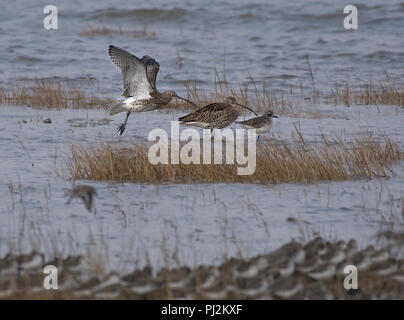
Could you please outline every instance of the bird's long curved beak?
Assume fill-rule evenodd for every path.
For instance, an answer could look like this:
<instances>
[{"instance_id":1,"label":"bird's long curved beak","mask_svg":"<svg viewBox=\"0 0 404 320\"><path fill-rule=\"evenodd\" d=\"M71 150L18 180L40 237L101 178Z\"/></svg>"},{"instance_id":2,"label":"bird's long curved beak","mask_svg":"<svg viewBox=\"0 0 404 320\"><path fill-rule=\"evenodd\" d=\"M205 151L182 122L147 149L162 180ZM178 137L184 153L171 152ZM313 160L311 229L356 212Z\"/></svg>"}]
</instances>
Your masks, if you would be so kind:
<instances>
[{"instance_id":1,"label":"bird's long curved beak","mask_svg":"<svg viewBox=\"0 0 404 320\"><path fill-rule=\"evenodd\" d=\"M273 118L280 118L277 116L273 115Z\"/></svg>"},{"instance_id":2,"label":"bird's long curved beak","mask_svg":"<svg viewBox=\"0 0 404 320\"><path fill-rule=\"evenodd\" d=\"M199 107L199 106L187 99L179 96L177 94L175 97L182 100L187 102L192 105L198 110L202 109Z\"/></svg>"},{"instance_id":3,"label":"bird's long curved beak","mask_svg":"<svg viewBox=\"0 0 404 320\"><path fill-rule=\"evenodd\" d=\"M234 103L237 104L239 106L249 110L255 114L255 116L259 116L258 115L255 111L248 107L243 105L236 102Z\"/></svg>"}]
</instances>

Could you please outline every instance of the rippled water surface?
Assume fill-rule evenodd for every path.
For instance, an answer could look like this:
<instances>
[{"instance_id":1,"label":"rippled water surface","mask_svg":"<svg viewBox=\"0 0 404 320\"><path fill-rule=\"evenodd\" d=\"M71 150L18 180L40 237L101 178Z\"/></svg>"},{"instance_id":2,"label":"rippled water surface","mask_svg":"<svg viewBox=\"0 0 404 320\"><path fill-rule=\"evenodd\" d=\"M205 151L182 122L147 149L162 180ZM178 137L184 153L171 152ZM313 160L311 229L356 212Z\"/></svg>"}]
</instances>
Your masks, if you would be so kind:
<instances>
[{"instance_id":1,"label":"rippled water surface","mask_svg":"<svg viewBox=\"0 0 404 320\"><path fill-rule=\"evenodd\" d=\"M0 214L0 252L6 253L11 242L27 250L36 244L50 255L55 250L64 253L100 252L114 266L122 267L134 260L143 265L148 261L157 267L164 264L164 252L186 264L219 263L226 256L238 255L249 256L277 248L281 244L292 239L307 240L318 234L328 239L357 239L360 245L376 244L375 233L393 221L400 222L404 196L403 164L394 165L390 179L380 179L308 184L257 185L251 184L182 185L110 184L103 182L82 181L97 188L98 195L95 200L96 216L87 212L81 201L74 201L67 207L65 192L72 186L60 170L70 153L70 144L103 141L126 143L133 141L145 141L151 126L164 128L169 133L170 121L176 119L176 114L154 113L139 113L130 123L123 137L117 137L114 133L116 122L107 121L105 112L97 110L52 111L31 109L24 107L2 107L0 115L1 153L2 157L0 189L3 198ZM321 133L330 138L335 134L351 139L365 133L372 133L374 139L381 141L387 135L404 146L404 114L399 107L384 106L382 119L377 106L352 108L336 107L323 105L320 119L300 119L283 117L275 124L272 139L291 141L296 125L304 133L307 143L314 143ZM49 117L53 120L50 125L41 121Z\"/></svg>"},{"instance_id":2,"label":"rippled water surface","mask_svg":"<svg viewBox=\"0 0 404 320\"><path fill-rule=\"evenodd\" d=\"M403 37L404 25L404 4L400 1L356 1L359 13L359 30L348 31L343 28L343 3L336 1L299 1L295 2L275 1L125 1L53 1L59 11L59 30L48 31L43 28L43 8L47 1L28 2L19 0L4 4L0 13L1 60L0 65L1 75L0 82L3 86L23 78L52 77L65 77L71 79L81 79L88 76L100 80L102 92L119 97L120 74L108 58L107 49L109 43L124 47L139 56L152 55L161 63L159 82L160 87L182 90L184 81L195 80L200 88L211 89L215 68L222 72L225 66L228 81L234 84L248 83L248 72L259 82L266 81L272 90L288 90L290 85L299 85L298 79L302 80L304 86L311 86L305 56L309 55L318 89L328 89L336 83L343 84L348 80L353 86L365 81L383 79L385 69L397 80L402 79L404 67ZM156 34L155 39L127 38L114 35L103 37L84 37L77 35L90 25L96 26L102 23L106 28L128 30L147 30ZM183 59L181 67L177 62L178 55Z\"/></svg>"}]
</instances>

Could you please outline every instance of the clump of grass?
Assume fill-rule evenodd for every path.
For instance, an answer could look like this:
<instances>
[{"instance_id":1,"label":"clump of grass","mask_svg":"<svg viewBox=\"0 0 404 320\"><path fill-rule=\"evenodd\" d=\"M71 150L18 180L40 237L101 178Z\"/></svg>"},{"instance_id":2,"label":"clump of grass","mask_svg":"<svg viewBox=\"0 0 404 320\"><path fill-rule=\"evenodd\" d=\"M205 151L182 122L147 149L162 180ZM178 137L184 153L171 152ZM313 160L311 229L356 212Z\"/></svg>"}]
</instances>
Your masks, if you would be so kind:
<instances>
[{"instance_id":1,"label":"clump of grass","mask_svg":"<svg viewBox=\"0 0 404 320\"><path fill-rule=\"evenodd\" d=\"M386 70L385 73L386 80L380 84L376 86L371 78L368 83L366 83L360 86L359 90L354 90L347 81L342 88L337 85L331 90L331 94L319 91L316 86L313 72L308 57L306 57L307 66L311 81L312 93L308 93L303 89L303 85L301 81L297 87L290 86L288 92L274 92L269 89L265 80L260 87L252 75L248 75L248 82L244 85L237 87L232 86L227 80L225 70L221 76L215 69L214 90L208 92L204 92L197 88L195 84L191 82L186 83L185 87L187 94L187 98L202 106L215 102L222 101L225 96L234 96L239 102L250 106L260 113L271 110L278 114L291 116L315 118L319 118L321 114L312 106L320 101L327 103L342 104L347 106L356 105L389 105L404 106L404 87L400 87L396 85ZM161 110L172 109L190 109L192 107L182 101L174 101Z\"/></svg>"},{"instance_id":2,"label":"clump of grass","mask_svg":"<svg viewBox=\"0 0 404 320\"><path fill-rule=\"evenodd\" d=\"M155 39L157 34L155 32L151 32L147 30L147 26L148 25L144 24L143 30L122 30L121 26L117 29L112 29L108 28L103 24L98 25L88 25L85 30L78 33L81 36L116 36L132 38L136 38Z\"/></svg>"},{"instance_id":3,"label":"clump of grass","mask_svg":"<svg viewBox=\"0 0 404 320\"><path fill-rule=\"evenodd\" d=\"M252 75L249 75L247 84L237 87L232 86L227 80L224 72L222 76L215 70L214 85L214 90L207 92L200 90L193 81L185 83L186 97L200 106L204 106L211 103L223 101L226 96L234 96L238 102L250 106L259 113L271 110L278 114L284 115L297 116L304 114L309 117L318 117L318 113L305 107L301 96L302 92L302 86L300 94L295 95L290 87L291 94L277 93L270 91L266 82L263 82L261 89ZM170 104L160 109L164 111L175 109L186 110L194 110L194 107L181 100L174 99Z\"/></svg>"},{"instance_id":4,"label":"clump of grass","mask_svg":"<svg viewBox=\"0 0 404 320\"><path fill-rule=\"evenodd\" d=\"M316 88L313 72L310 64L309 57L307 54L306 58L306 62L308 69L312 85L313 93L313 97L316 98L318 97L318 92Z\"/></svg>"},{"instance_id":5,"label":"clump of grass","mask_svg":"<svg viewBox=\"0 0 404 320\"><path fill-rule=\"evenodd\" d=\"M313 145L308 145L300 133L300 139L289 144L285 142L270 142L262 146L257 146L256 169L255 173L247 176L237 175L238 164L201 164L181 164L164 164L152 165L148 159L148 148L144 145L133 145L127 148L119 148L110 143L102 143L95 145L72 145L72 157L66 162L68 174L75 179L102 180L117 182L150 183L261 183L305 182L341 180L378 177L388 177L393 161L403 160L403 154L398 145L388 138L382 143L376 142L364 137L348 142L339 137L332 142L323 137L322 141Z\"/></svg>"},{"instance_id":6,"label":"clump of grass","mask_svg":"<svg viewBox=\"0 0 404 320\"><path fill-rule=\"evenodd\" d=\"M0 88L0 103L10 105L24 105L32 107L51 108L94 108L105 107L114 101L111 99L102 99L91 93L82 87L71 82L55 79L50 80L46 79L38 79L31 82L27 82L22 85L18 84L8 89ZM88 80L88 86L91 87L93 85L91 80Z\"/></svg>"},{"instance_id":7,"label":"clump of grass","mask_svg":"<svg viewBox=\"0 0 404 320\"><path fill-rule=\"evenodd\" d=\"M331 91L331 95L325 98L330 99L336 104L343 104L347 106L350 106L354 104L361 105L389 105L404 106L404 88L399 88L390 77L387 71L385 72L386 81L378 86L374 85L372 78L370 78L369 82L361 85L359 90L356 91L350 88L349 82L346 82L344 86L340 89L337 84Z\"/></svg>"},{"instance_id":8,"label":"clump of grass","mask_svg":"<svg viewBox=\"0 0 404 320\"><path fill-rule=\"evenodd\" d=\"M404 87L400 88L396 85L387 72L385 72L386 77L386 81L377 86L373 84L372 78L368 83L364 84L360 87L359 91L352 88L347 81L342 88L337 85L331 90L331 96L321 92L316 88L314 75L307 57L307 63L312 85L313 92L309 95L305 92L301 80L297 92L294 92L294 87L291 86L288 93L276 92L269 90L267 83L263 82L261 88L251 74L248 78L248 83L243 86L235 87L228 83L225 73L221 76L215 70L214 90L207 92L200 91L193 82L188 82L185 86L187 94L187 98L201 106L211 103L221 101L227 96L233 96L240 102L254 108L259 113L271 110L278 114L283 115L301 117L316 118L320 117L318 110L312 106L320 101L327 103L342 104L347 106L356 105L389 105L404 106ZM192 107L182 101L174 101L163 109L190 109Z\"/></svg>"}]
</instances>

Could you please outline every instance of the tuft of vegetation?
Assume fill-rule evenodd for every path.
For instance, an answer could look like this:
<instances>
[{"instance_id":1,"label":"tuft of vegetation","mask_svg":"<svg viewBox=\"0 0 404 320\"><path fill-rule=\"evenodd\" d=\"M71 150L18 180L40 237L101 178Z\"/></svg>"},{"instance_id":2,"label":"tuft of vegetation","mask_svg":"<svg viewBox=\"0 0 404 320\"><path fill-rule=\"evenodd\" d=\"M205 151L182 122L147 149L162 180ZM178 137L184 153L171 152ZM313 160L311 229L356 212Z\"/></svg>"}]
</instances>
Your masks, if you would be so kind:
<instances>
[{"instance_id":1,"label":"tuft of vegetation","mask_svg":"<svg viewBox=\"0 0 404 320\"><path fill-rule=\"evenodd\" d=\"M317 118L319 114L306 106L303 97L303 88L300 83L299 93L295 94L292 87L290 87L290 94L278 93L270 91L266 82L263 82L261 87L251 74L249 75L248 82L244 85L237 87L232 86L227 80L225 72L221 76L215 69L214 86L214 90L206 92L197 88L196 83L190 82L185 83L186 98L192 101L202 107L211 103L223 101L226 96L233 96L240 103L251 107L259 113L271 110L280 115L300 116L303 114L308 117ZM194 110L194 107L181 100L174 99L170 104L160 109L161 111L174 110ZM242 113L246 111L241 109Z\"/></svg>"},{"instance_id":2,"label":"tuft of vegetation","mask_svg":"<svg viewBox=\"0 0 404 320\"><path fill-rule=\"evenodd\" d=\"M374 85L372 78L370 78L369 82L361 85L359 90L355 91L350 88L349 81L342 88L337 85L331 90L331 95L325 98L330 100L335 104L344 104L345 106L358 105L387 105L404 106L404 88L399 88L390 77L387 71L385 71L386 82L378 85Z\"/></svg>"},{"instance_id":3,"label":"tuft of vegetation","mask_svg":"<svg viewBox=\"0 0 404 320\"><path fill-rule=\"evenodd\" d=\"M234 96L238 102L249 106L261 114L270 109L279 115L285 115L293 117L320 118L321 115L315 107L319 102L330 104L350 106L355 105L387 105L404 106L404 87L397 86L386 71L386 81L376 86L371 79L357 89L353 89L348 82L343 86L336 85L331 89L331 93L319 92L315 84L314 75L308 59L307 62L308 68L312 84L312 92L307 92L300 80L298 86L290 86L287 92L275 92L270 90L266 82L260 84L250 74L245 84L238 86L231 85L227 80L225 70L221 76L215 69L214 78L214 85L212 91L205 91L201 89L193 82L185 82L185 97L201 107L216 102L223 101L226 96ZM38 108L106 108L116 102L114 99L98 97L89 90L94 87L93 81L89 79L87 89L83 88L82 83L51 79L38 79L31 82L24 82L6 89L0 87L0 103L11 105L26 105ZM160 112L172 112L173 110L194 111L195 107L179 99L173 99L169 104L159 109Z\"/></svg>"},{"instance_id":4,"label":"tuft of vegetation","mask_svg":"<svg viewBox=\"0 0 404 320\"><path fill-rule=\"evenodd\" d=\"M75 109L82 108L106 108L106 106L115 101L107 98L103 99L99 98L94 94L89 93L89 90L84 89L83 87L69 81L54 79L37 79L32 82L27 82L22 85L18 84L8 89L0 88L0 103L8 105L24 105L37 108L71 108ZM88 88L93 86L92 80L88 79Z\"/></svg>"},{"instance_id":5,"label":"tuft of vegetation","mask_svg":"<svg viewBox=\"0 0 404 320\"><path fill-rule=\"evenodd\" d=\"M257 144L256 165L256 172L251 175L237 175L238 164L225 164L225 158L223 154L223 164L203 164L201 146L201 164L151 164L148 157L148 146L135 144L125 148L120 148L110 143L105 142L95 145L71 145L72 156L66 160L66 166L69 176L75 179L98 180L103 180L121 183L125 182L142 183L264 183L304 182L327 181L380 177L387 177L392 171L391 167L394 162L403 159L404 155L398 144L388 138L382 143L374 141L367 137L362 137L349 142L339 137L331 141L324 137L320 142L313 144L308 144L298 130L299 140L290 143L269 141L264 144Z\"/></svg>"}]
</instances>

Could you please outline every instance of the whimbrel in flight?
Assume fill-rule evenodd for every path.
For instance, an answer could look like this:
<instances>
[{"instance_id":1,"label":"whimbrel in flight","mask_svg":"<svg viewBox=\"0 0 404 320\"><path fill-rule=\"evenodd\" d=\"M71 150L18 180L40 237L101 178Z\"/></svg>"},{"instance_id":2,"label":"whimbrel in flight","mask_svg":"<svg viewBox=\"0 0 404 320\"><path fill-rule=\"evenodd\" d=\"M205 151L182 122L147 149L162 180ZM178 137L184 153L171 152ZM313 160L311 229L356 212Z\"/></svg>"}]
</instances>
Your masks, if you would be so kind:
<instances>
[{"instance_id":1,"label":"whimbrel in flight","mask_svg":"<svg viewBox=\"0 0 404 320\"><path fill-rule=\"evenodd\" d=\"M244 121L241 121L235 122L240 124L244 127L248 129L256 129L256 133L258 134L258 140L261 134L262 134L270 131L272 127L273 118L278 118L278 116L274 115L272 111L267 111L261 116L249 119Z\"/></svg>"},{"instance_id":2,"label":"whimbrel in flight","mask_svg":"<svg viewBox=\"0 0 404 320\"><path fill-rule=\"evenodd\" d=\"M66 204L70 204L71 200L74 198L79 198L82 200L86 207L89 212L91 211L93 204L93 196L97 194L96 190L94 187L86 185L81 185L79 186L73 187L72 189L68 191L67 196L68 194L69 198L66 203Z\"/></svg>"},{"instance_id":3,"label":"whimbrel in flight","mask_svg":"<svg viewBox=\"0 0 404 320\"><path fill-rule=\"evenodd\" d=\"M109 54L113 62L121 69L123 80L123 95L126 99L113 106L109 111L110 115L114 115L126 111L127 113L125 121L117 129L121 136L125 129L129 115L133 112L142 112L154 110L167 104L174 98L179 98L191 104L198 109L200 108L190 101L177 95L174 91L169 91L159 92L156 87L156 79L159 69L159 63L149 56L144 56L140 59L128 52L115 46L109 45Z\"/></svg>"},{"instance_id":4,"label":"whimbrel in flight","mask_svg":"<svg viewBox=\"0 0 404 320\"><path fill-rule=\"evenodd\" d=\"M239 115L239 111L237 110L237 106L242 107L252 112L257 115L255 111L244 105L237 103L235 97L226 97L224 101L219 103L214 103L207 105L200 109L191 113L180 118L181 124L199 127L205 129L220 129L224 128L230 125L237 119Z\"/></svg>"}]
</instances>

